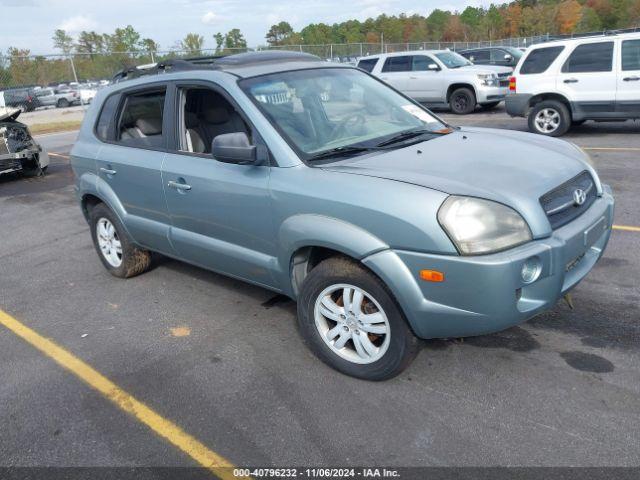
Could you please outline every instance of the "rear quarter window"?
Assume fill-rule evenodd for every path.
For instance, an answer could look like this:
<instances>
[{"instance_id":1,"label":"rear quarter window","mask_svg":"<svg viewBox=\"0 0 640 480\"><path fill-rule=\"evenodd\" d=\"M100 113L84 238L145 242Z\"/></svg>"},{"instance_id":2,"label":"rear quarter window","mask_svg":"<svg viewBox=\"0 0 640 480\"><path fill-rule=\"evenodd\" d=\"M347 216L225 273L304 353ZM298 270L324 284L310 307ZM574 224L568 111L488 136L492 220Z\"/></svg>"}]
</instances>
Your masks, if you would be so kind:
<instances>
[{"instance_id":1,"label":"rear quarter window","mask_svg":"<svg viewBox=\"0 0 640 480\"><path fill-rule=\"evenodd\" d=\"M520 70L520 74L535 74L544 73L550 66L564 49L564 46L556 46L552 47L540 48L532 50L526 58Z\"/></svg>"},{"instance_id":2,"label":"rear quarter window","mask_svg":"<svg viewBox=\"0 0 640 480\"><path fill-rule=\"evenodd\" d=\"M112 95L105 102L98 119L95 131L96 135L100 140L105 141L110 140L109 135L110 127L115 118L115 112L118 106L120 95Z\"/></svg>"},{"instance_id":3,"label":"rear quarter window","mask_svg":"<svg viewBox=\"0 0 640 480\"><path fill-rule=\"evenodd\" d=\"M368 72L372 72L372 71L377 63L378 62L378 58L374 58L372 59L365 59L361 60L358 62L357 67Z\"/></svg>"}]
</instances>

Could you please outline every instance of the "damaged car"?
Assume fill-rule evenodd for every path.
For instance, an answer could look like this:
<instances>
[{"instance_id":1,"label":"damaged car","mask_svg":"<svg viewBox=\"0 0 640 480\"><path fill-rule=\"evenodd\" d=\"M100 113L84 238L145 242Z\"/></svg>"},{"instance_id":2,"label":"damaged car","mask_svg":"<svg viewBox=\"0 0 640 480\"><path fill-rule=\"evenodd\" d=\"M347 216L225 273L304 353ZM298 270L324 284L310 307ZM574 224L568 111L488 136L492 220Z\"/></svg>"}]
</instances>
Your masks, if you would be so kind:
<instances>
[{"instance_id":1,"label":"damaged car","mask_svg":"<svg viewBox=\"0 0 640 480\"><path fill-rule=\"evenodd\" d=\"M29 175L40 175L45 172L49 164L49 156L33 138L30 133L28 127L24 124L16 121L21 112L18 108L0 107L0 175L15 172L22 172Z\"/></svg>"}]
</instances>

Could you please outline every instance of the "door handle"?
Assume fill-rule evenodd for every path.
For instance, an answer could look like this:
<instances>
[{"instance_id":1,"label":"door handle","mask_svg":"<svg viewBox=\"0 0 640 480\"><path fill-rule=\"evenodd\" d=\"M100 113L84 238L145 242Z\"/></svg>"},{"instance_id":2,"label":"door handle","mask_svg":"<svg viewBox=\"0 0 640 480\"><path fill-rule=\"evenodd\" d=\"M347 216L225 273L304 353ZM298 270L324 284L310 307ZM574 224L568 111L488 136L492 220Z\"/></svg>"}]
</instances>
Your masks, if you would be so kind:
<instances>
[{"instance_id":1,"label":"door handle","mask_svg":"<svg viewBox=\"0 0 640 480\"><path fill-rule=\"evenodd\" d=\"M187 184L174 181L169 181L168 184L169 187L173 188L178 190L185 191L191 190L191 186Z\"/></svg>"},{"instance_id":2,"label":"door handle","mask_svg":"<svg viewBox=\"0 0 640 480\"><path fill-rule=\"evenodd\" d=\"M566 79L565 78L564 83L568 84L569 83L578 83L579 81L578 79L572 78L570 79Z\"/></svg>"},{"instance_id":3,"label":"door handle","mask_svg":"<svg viewBox=\"0 0 640 480\"><path fill-rule=\"evenodd\" d=\"M118 172L115 170L103 167L100 167L100 171L108 175L114 175Z\"/></svg>"},{"instance_id":4,"label":"door handle","mask_svg":"<svg viewBox=\"0 0 640 480\"><path fill-rule=\"evenodd\" d=\"M418 79L418 77L416 76L411 76L408 78L413 79Z\"/></svg>"},{"instance_id":5,"label":"door handle","mask_svg":"<svg viewBox=\"0 0 640 480\"><path fill-rule=\"evenodd\" d=\"M640 77L636 76L630 76L632 77L627 77L623 78L623 81L627 82L632 81L639 81L640 79Z\"/></svg>"}]
</instances>

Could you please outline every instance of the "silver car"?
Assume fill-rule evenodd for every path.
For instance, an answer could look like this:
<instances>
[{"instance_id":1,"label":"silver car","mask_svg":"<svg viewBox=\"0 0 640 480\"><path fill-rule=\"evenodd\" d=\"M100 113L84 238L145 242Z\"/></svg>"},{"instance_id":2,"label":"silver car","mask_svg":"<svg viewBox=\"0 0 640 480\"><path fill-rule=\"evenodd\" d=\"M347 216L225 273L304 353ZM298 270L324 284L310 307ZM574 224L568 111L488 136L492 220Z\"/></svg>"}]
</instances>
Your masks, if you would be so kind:
<instances>
[{"instance_id":1,"label":"silver car","mask_svg":"<svg viewBox=\"0 0 640 480\"><path fill-rule=\"evenodd\" d=\"M609 187L602 184L584 152L568 142L512 131L453 127L366 72L301 54L266 52L230 56L208 65L177 61L146 70L140 78L126 77L99 92L88 111L71 155L77 194L101 263L116 277L129 278L149 269L153 251L281 293L297 301L300 334L319 358L343 373L370 380L388 379L402 371L418 351L419 339L482 335L516 325L551 307L583 279L602 255L611 233L614 201Z\"/></svg>"}]
</instances>

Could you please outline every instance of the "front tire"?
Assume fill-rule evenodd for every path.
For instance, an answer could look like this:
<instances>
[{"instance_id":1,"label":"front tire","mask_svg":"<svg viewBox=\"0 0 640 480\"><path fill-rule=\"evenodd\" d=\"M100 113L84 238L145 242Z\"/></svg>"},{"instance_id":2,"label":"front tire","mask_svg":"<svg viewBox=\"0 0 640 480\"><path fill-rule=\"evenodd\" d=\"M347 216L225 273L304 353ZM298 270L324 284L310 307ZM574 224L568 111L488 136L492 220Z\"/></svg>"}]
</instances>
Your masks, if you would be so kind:
<instances>
[{"instance_id":1,"label":"front tire","mask_svg":"<svg viewBox=\"0 0 640 480\"><path fill-rule=\"evenodd\" d=\"M459 88L453 91L449 99L449 103L452 113L461 115L471 113L475 110L476 104L476 98L474 92L468 88Z\"/></svg>"},{"instance_id":2,"label":"front tire","mask_svg":"<svg viewBox=\"0 0 640 480\"><path fill-rule=\"evenodd\" d=\"M554 100L547 100L538 103L533 107L529 113L528 120L528 127L531 132L554 137L560 136L566 133L569 129L571 125L571 115L566 105L561 102Z\"/></svg>"},{"instance_id":3,"label":"front tire","mask_svg":"<svg viewBox=\"0 0 640 480\"><path fill-rule=\"evenodd\" d=\"M382 281L357 262L341 257L335 257L323 261L310 272L303 283L298 302L298 324L304 340L317 357L333 368L345 374L367 380L378 381L395 377L408 366L417 353L418 340L411 331L400 308Z\"/></svg>"},{"instance_id":4,"label":"front tire","mask_svg":"<svg viewBox=\"0 0 640 480\"><path fill-rule=\"evenodd\" d=\"M68 100L63 98L63 99L58 100L57 105L58 108L66 108L70 106L70 102Z\"/></svg>"},{"instance_id":5,"label":"front tire","mask_svg":"<svg viewBox=\"0 0 640 480\"><path fill-rule=\"evenodd\" d=\"M113 275L120 278L129 278L143 273L149 269L151 262L151 253L136 246L128 236L118 217L104 204L100 203L91 209L89 216L92 238L99 257L106 269Z\"/></svg>"}]
</instances>

